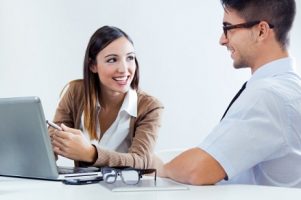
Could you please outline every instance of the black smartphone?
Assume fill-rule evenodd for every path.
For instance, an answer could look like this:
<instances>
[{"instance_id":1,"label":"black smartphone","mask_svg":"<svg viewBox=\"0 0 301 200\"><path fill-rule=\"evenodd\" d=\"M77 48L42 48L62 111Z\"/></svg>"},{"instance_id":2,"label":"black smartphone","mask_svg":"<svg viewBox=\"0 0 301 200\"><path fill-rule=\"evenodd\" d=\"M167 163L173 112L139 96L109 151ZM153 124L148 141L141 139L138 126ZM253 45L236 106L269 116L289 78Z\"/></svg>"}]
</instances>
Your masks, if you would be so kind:
<instances>
[{"instance_id":1,"label":"black smartphone","mask_svg":"<svg viewBox=\"0 0 301 200\"><path fill-rule=\"evenodd\" d=\"M96 177L86 178L82 179L84 178L79 178L69 179L63 180L63 183L69 185L79 185L90 184L97 183L103 180L103 179L102 175L101 177Z\"/></svg>"}]
</instances>

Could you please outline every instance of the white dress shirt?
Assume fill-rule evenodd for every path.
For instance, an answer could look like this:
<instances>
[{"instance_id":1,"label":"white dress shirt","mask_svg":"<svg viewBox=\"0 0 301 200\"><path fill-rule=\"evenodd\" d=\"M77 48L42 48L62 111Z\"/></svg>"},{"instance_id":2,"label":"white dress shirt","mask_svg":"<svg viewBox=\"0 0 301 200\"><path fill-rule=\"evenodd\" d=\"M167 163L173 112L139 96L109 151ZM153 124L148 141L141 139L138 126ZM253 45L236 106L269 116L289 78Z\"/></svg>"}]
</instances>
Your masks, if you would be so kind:
<instances>
[{"instance_id":1,"label":"white dress shirt","mask_svg":"<svg viewBox=\"0 0 301 200\"><path fill-rule=\"evenodd\" d=\"M229 180L220 183L235 183L269 185L295 187L301 187L301 80L294 70L293 61L289 58L284 58L272 62L265 65L256 70L247 84L246 88L240 96L230 108L226 116L213 130L208 136L199 146L211 155L219 162L226 172Z\"/></svg>"},{"instance_id":2,"label":"white dress shirt","mask_svg":"<svg viewBox=\"0 0 301 200\"><path fill-rule=\"evenodd\" d=\"M129 131L131 116L137 117L137 91L130 88L125 97L122 105L115 120L109 128L105 132L100 140L91 140L86 128L82 128L84 123L84 116L82 113L81 124L81 129L85 137L90 143L100 147L104 149L117 151L120 152L127 152L129 147L130 147L131 141L127 140L127 138ZM98 115L101 109L99 102L98 101L97 108L97 133L98 139L100 136L100 131L101 133Z\"/></svg>"}]
</instances>

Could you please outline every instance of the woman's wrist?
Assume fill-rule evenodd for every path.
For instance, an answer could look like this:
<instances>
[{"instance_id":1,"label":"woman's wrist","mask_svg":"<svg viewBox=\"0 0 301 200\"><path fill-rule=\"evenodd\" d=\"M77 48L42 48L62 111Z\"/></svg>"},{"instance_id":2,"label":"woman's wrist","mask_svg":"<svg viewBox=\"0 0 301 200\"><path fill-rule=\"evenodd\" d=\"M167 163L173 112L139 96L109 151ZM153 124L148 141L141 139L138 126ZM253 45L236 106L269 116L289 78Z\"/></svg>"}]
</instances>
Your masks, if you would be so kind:
<instances>
[{"instance_id":1,"label":"woman's wrist","mask_svg":"<svg viewBox=\"0 0 301 200\"><path fill-rule=\"evenodd\" d=\"M90 147L89 147L87 155L88 155L86 162L88 162L92 164L94 164L96 161L98 157L97 150L95 146L94 145L90 145Z\"/></svg>"}]
</instances>

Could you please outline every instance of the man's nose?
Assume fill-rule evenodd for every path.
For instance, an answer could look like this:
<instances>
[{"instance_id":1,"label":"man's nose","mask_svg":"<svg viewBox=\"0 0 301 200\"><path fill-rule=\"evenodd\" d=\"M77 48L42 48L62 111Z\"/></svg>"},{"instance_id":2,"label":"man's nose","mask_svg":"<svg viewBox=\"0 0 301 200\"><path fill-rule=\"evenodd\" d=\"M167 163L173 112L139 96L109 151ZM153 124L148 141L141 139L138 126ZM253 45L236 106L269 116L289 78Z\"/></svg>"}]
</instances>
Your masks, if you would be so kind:
<instances>
[{"instance_id":1,"label":"man's nose","mask_svg":"<svg viewBox=\"0 0 301 200\"><path fill-rule=\"evenodd\" d=\"M228 39L226 37L224 33L222 33L222 34L219 41L220 45L224 46L225 45L228 43Z\"/></svg>"}]
</instances>

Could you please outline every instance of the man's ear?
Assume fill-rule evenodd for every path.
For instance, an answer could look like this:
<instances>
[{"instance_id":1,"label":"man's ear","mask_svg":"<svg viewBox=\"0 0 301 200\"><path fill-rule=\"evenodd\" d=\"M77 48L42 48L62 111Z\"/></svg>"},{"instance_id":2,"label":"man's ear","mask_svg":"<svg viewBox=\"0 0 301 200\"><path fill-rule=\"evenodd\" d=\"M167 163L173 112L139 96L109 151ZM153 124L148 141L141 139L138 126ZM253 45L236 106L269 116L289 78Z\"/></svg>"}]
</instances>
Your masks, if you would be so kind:
<instances>
[{"instance_id":1,"label":"man's ear","mask_svg":"<svg viewBox=\"0 0 301 200\"><path fill-rule=\"evenodd\" d=\"M259 30L259 34L258 36L263 39L266 38L267 38L268 35L270 30L269 25L267 22L263 21L261 22L260 22L258 26Z\"/></svg>"}]
</instances>

